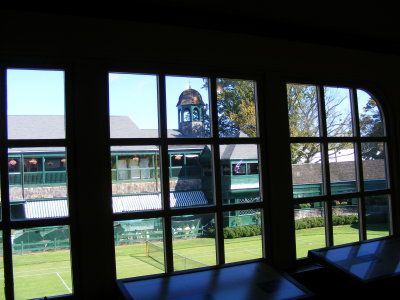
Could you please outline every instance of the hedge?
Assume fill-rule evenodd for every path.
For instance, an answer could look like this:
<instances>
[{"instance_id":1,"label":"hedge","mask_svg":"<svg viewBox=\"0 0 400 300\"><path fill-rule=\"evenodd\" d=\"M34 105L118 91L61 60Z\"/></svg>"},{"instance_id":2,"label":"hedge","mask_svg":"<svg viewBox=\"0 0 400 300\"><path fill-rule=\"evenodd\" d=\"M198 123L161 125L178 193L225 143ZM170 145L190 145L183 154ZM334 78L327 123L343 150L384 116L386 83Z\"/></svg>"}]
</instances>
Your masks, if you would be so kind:
<instances>
[{"instance_id":1,"label":"hedge","mask_svg":"<svg viewBox=\"0 0 400 300\"><path fill-rule=\"evenodd\" d=\"M261 235L261 225L248 225L244 226L227 227L223 228L223 234L225 239L228 239ZM325 222L323 217L306 217L306 218L295 220L295 230L304 229L317 227L321 227L325 226ZM351 225L358 224L358 215L347 215L345 216L333 216L332 219L333 226L344 225ZM366 220L367 224L380 224L388 222L388 214L373 214L366 216ZM215 229L209 229L205 234L209 237L215 237Z\"/></svg>"},{"instance_id":2,"label":"hedge","mask_svg":"<svg viewBox=\"0 0 400 300\"><path fill-rule=\"evenodd\" d=\"M304 229L318 227L322 227L326 224L323 217L306 217L306 218L295 220L295 228L296 230L300 229ZM333 216L332 218L332 222L334 226L341 225L347 225L358 224L358 216L356 215L348 215L344 216Z\"/></svg>"},{"instance_id":3,"label":"hedge","mask_svg":"<svg viewBox=\"0 0 400 300\"><path fill-rule=\"evenodd\" d=\"M316 227L320 227L324 226L324 217L307 217L299 220L295 220L295 229L304 229ZM358 224L358 215L348 215L344 216L333 216L332 219L333 226L342 225L351 225ZM388 223L388 214L371 214L366 216L366 224L383 224Z\"/></svg>"},{"instance_id":4,"label":"hedge","mask_svg":"<svg viewBox=\"0 0 400 300\"><path fill-rule=\"evenodd\" d=\"M223 228L223 234L225 239L230 239L234 238L245 237L261 235L261 226L259 225L244 225L246 226L227 227ZM215 237L215 229L209 229L207 232L207 236L211 237Z\"/></svg>"}]
</instances>

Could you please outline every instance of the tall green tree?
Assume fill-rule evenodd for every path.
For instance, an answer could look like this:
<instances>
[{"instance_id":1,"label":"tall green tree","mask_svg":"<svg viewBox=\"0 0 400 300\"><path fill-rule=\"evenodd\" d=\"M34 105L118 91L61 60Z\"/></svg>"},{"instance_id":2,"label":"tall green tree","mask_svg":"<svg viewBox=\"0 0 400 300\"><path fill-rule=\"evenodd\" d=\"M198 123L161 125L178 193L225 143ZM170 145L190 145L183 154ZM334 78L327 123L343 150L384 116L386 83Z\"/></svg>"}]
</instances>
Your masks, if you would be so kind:
<instances>
[{"instance_id":1,"label":"tall green tree","mask_svg":"<svg viewBox=\"0 0 400 300\"><path fill-rule=\"evenodd\" d=\"M316 90L314 86L294 84L289 84L287 87L287 92L288 108L290 135L293 137L315 137L319 136L319 125L318 120L319 116L318 111L318 103L316 97ZM297 144L291 143L291 157L292 165L303 161L307 163L311 161L320 150L319 144L313 143L302 143Z\"/></svg>"},{"instance_id":2,"label":"tall green tree","mask_svg":"<svg viewBox=\"0 0 400 300\"><path fill-rule=\"evenodd\" d=\"M220 136L229 137L235 137L242 133L250 137L256 136L257 132L256 123L255 82L248 80L239 80L220 78L217 81L217 100L218 128ZM320 130L320 112L317 94L317 90L316 86L301 84L287 84L287 94L290 134L293 137L317 137L321 135ZM349 103L345 93L341 92L336 88L326 88L324 94L327 131L328 136L352 136L352 123L350 109L346 110L344 107ZM292 144L292 163L308 163L312 162L320 151L319 143L304 143L302 144ZM331 144L329 150L332 155L343 149L349 148L350 144L341 143L339 144ZM209 120L207 116L206 121L206 127L209 127ZM203 88L209 88L206 81Z\"/></svg>"},{"instance_id":3,"label":"tall green tree","mask_svg":"<svg viewBox=\"0 0 400 300\"><path fill-rule=\"evenodd\" d=\"M359 112L360 118L360 128L361 136L368 137L378 137L384 135L384 129L383 125L382 118L379 107L374 99L370 98L362 108ZM384 159L385 154L384 151L384 144L377 142L369 142L367 143L362 143L362 155L364 160Z\"/></svg>"},{"instance_id":4,"label":"tall green tree","mask_svg":"<svg viewBox=\"0 0 400 300\"><path fill-rule=\"evenodd\" d=\"M384 131L382 119L379 107L374 99L370 98L362 109L359 113L360 117L360 127L361 135L367 137L378 137L384 135Z\"/></svg>"},{"instance_id":5,"label":"tall green tree","mask_svg":"<svg viewBox=\"0 0 400 300\"><path fill-rule=\"evenodd\" d=\"M256 122L255 86L254 81L248 80L240 80L219 78L217 81L217 103L218 127L219 135L223 137L236 137L243 133L250 137L255 137L257 133ZM206 127L210 126L208 117L206 120ZM203 87L208 88L207 82Z\"/></svg>"}]
</instances>

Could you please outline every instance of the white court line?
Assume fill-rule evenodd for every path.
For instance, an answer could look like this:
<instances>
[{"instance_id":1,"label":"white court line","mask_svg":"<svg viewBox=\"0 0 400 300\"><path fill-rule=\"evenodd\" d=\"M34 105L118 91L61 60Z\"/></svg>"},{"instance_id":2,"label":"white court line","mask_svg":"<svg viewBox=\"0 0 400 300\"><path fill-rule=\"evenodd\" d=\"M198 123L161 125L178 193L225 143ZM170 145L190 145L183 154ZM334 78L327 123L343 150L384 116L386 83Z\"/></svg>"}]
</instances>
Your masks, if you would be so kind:
<instances>
[{"instance_id":1,"label":"white court line","mask_svg":"<svg viewBox=\"0 0 400 300\"><path fill-rule=\"evenodd\" d=\"M67 285L60 275L59 274L57 271L56 274L61 281L67 289L69 292L70 293L72 293L72 291Z\"/></svg>"},{"instance_id":2,"label":"white court line","mask_svg":"<svg viewBox=\"0 0 400 300\"><path fill-rule=\"evenodd\" d=\"M231 243L226 245L225 249L227 253L225 254L231 255L237 253L242 253L244 252L257 255L258 257L261 253L261 246L254 245L246 247L245 243L234 242L236 243ZM201 246L203 247L184 248L184 254L179 251L183 249L175 250L174 253L184 256L190 259L197 260L200 258L210 257L211 256L215 256L215 251L210 250L206 251L200 248L206 248L206 246ZM122 267L122 265L118 268L122 268L136 266L146 264L144 261L140 264L135 263L131 263L131 255L122 255L118 257L117 262L125 264ZM253 241L249 241L248 244L252 244ZM204 255L198 255L200 251Z\"/></svg>"},{"instance_id":3,"label":"white court line","mask_svg":"<svg viewBox=\"0 0 400 300\"><path fill-rule=\"evenodd\" d=\"M45 276L50 275L48 276L55 274L52 272L48 273L43 273L28 275L22 275L14 276L14 278L21 278L30 277Z\"/></svg>"},{"instance_id":4,"label":"white court line","mask_svg":"<svg viewBox=\"0 0 400 300\"><path fill-rule=\"evenodd\" d=\"M40 271L49 271L54 270L67 269L67 270L63 272L65 272L70 270L70 268L68 265L67 267L63 267L47 268L37 269L31 270L15 271L14 274L27 273L34 273Z\"/></svg>"}]
</instances>

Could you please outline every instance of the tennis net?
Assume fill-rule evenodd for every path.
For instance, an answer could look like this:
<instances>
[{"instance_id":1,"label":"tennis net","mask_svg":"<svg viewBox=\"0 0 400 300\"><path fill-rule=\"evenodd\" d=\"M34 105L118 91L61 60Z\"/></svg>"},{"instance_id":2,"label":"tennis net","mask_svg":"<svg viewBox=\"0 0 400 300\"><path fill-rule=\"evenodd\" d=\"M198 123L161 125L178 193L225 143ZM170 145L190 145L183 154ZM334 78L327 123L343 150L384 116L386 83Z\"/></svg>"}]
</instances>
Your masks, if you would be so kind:
<instances>
[{"instance_id":1,"label":"tennis net","mask_svg":"<svg viewBox=\"0 0 400 300\"><path fill-rule=\"evenodd\" d=\"M207 266L207 264L202 263L179 254L174 253L173 255L174 267L174 271L178 271L183 270L198 268ZM152 243L147 241L146 244L146 255L159 263L163 265L165 265L164 260L164 251L163 247L161 247Z\"/></svg>"}]
</instances>

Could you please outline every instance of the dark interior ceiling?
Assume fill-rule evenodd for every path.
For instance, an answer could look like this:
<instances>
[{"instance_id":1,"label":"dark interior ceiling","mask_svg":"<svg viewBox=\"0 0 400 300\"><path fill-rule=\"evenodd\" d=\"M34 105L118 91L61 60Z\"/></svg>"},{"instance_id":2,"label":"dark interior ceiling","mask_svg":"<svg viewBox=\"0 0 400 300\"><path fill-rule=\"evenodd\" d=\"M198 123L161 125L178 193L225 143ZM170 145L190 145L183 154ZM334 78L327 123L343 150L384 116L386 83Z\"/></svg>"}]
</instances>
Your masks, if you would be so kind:
<instances>
[{"instance_id":1,"label":"dark interior ceiling","mask_svg":"<svg viewBox=\"0 0 400 300\"><path fill-rule=\"evenodd\" d=\"M1 5L2 8L24 11L40 12L111 19L127 20L176 25L197 28L203 28L265 36L349 48L400 55L400 20L397 9L390 5L379 5L377 1L370 3L366 2L361 6L349 3L344 7L334 2L324 2L322 6L313 6L302 1L293 3L282 1L282 4L276 3L272 4L264 0L244 0L240 2L223 0L184 1L180 0L172 0L168 2L159 0L132 0L122 4L114 3L102 6L87 5L86 7L70 6L66 7L59 4L53 7L41 5L36 3L30 7L25 6L21 8L16 5Z\"/></svg>"}]
</instances>

